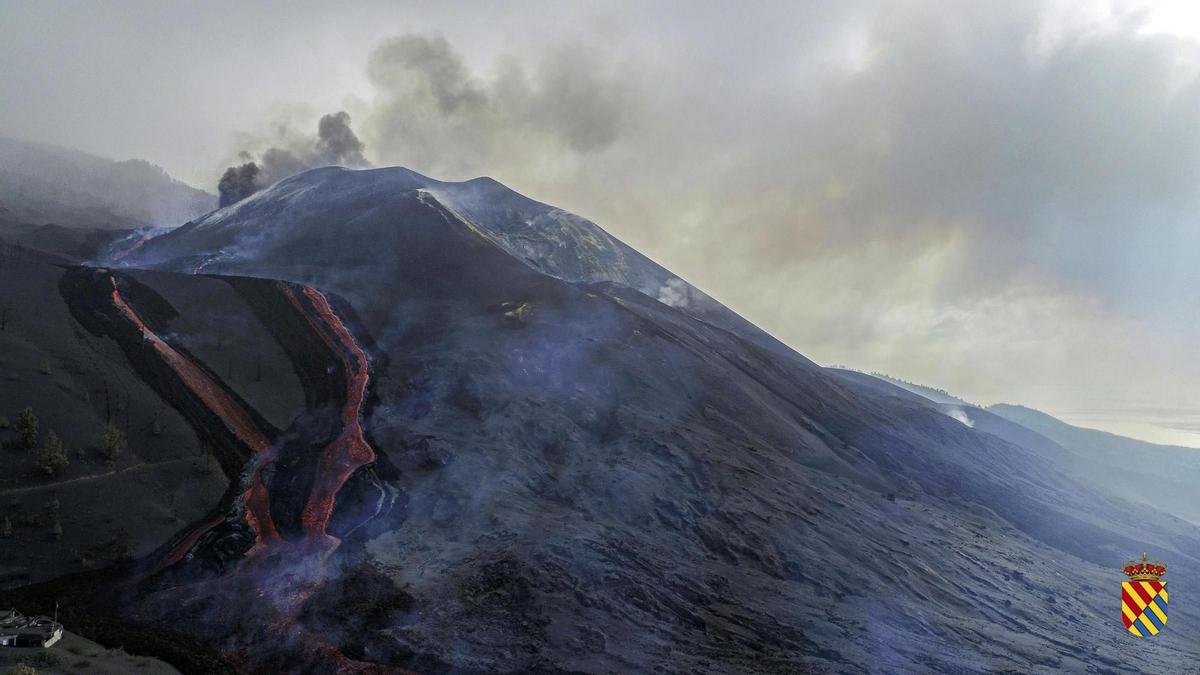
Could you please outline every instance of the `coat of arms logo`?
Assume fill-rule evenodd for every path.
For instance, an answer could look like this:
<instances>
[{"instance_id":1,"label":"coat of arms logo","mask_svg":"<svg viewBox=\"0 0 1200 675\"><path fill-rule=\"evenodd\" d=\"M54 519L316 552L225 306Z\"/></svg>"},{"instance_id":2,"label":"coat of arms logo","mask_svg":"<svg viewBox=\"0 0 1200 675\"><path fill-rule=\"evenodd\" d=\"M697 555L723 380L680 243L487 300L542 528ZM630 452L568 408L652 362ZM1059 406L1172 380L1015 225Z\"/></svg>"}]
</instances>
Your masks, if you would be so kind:
<instances>
[{"instance_id":1,"label":"coat of arms logo","mask_svg":"<svg viewBox=\"0 0 1200 675\"><path fill-rule=\"evenodd\" d=\"M1124 625L1129 632L1140 638L1149 635L1156 635L1166 626L1168 600L1167 583L1160 580L1168 568L1160 562L1149 560L1147 554L1143 552L1141 559L1128 562L1123 570L1129 580L1122 583L1122 612Z\"/></svg>"}]
</instances>

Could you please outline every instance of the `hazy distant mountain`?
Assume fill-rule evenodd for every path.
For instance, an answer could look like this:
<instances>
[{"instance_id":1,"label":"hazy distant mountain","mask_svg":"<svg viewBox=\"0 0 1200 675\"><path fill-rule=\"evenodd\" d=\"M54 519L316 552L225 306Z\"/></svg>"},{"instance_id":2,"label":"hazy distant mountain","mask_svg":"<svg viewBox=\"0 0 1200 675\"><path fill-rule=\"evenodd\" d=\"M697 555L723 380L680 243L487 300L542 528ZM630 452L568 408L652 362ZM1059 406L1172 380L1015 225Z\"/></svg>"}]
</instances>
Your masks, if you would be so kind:
<instances>
[{"instance_id":1,"label":"hazy distant mountain","mask_svg":"<svg viewBox=\"0 0 1200 675\"><path fill-rule=\"evenodd\" d=\"M1120 436L1106 432L1074 426L1039 411L1019 405L998 404L988 407L989 411L1011 420L1043 435L1091 463L1090 471L1114 492L1152 504L1200 523L1200 500L1197 496L1197 487L1200 483L1200 450L1185 447L1161 445Z\"/></svg>"},{"instance_id":2,"label":"hazy distant mountain","mask_svg":"<svg viewBox=\"0 0 1200 675\"><path fill-rule=\"evenodd\" d=\"M60 147L0 137L0 224L56 225L81 228L130 229L151 225L178 225L212 210L217 204L216 197L173 178L162 169L143 160L115 161Z\"/></svg>"}]
</instances>

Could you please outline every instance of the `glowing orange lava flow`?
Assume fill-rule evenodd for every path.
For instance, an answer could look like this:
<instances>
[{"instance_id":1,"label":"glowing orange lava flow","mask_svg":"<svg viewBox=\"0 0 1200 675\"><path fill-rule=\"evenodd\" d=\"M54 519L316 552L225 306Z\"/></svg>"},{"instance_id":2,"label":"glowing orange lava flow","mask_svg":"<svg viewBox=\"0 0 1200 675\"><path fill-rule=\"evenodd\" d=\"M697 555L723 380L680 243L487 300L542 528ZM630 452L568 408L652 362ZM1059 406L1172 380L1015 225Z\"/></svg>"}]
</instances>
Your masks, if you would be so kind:
<instances>
[{"instance_id":1,"label":"glowing orange lava flow","mask_svg":"<svg viewBox=\"0 0 1200 675\"><path fill-rule=\"evenodd\" d=\"M155 236L155 230L149 230L144 233L134 242L121 251L114 253L111 257L111 262L117 262L127 257L140 248L149 240Z\"/></svg>"},{"instance_id":2,"label":"glowing orange lava flow","mask_svg":"<svg viewBox=\"0 0 1200 675\"><path fill-rule=\"evenodd\" d=\"M270 458L272 444L259 430L250 415L218 384L202 369L163 340L148 327L137 313L122 297L115 276L109 275L112 286L111 296L114 305L141 333L145 341L149 343L209 410L218 416L229 430L259 457L250 487L244 495L246 506L246 520L256 535L256 550L280 538L271 518L268 492L261 480L261 468ZM167 557L171 557L177 552L173 551ZM182 556L186 550L177 555Z\"/></svg>"},{"instance_id":3,"label":"glowing orange lava flow","mask_svg":"<svg viewBox=\"0 0 1200 675\"><path fill-rule=\"evenodd\" d=\"M291 542L280 537L271 517L269 495L261 473L274 459L275 447L258 428L248 411L202 368L153 332L121 295L115 276L110 275L112 302L209 411L218 416L229 430L255 454L251 485L243 495L246 521L255 532L257 542L231 572L231 578L253 580L255 602L265 601L264 611L276 619L263 625L271 639L303 645L309 655L332 672L359 675L408 672L397 668L358 661L345 656L322 636L312 633L296 620L304 603L323 587L328 574L327 561L342 542L326 532L337 494L356 469L375 460L375 453L367 442L360 422L369 383L369 358L322 293L300 285L306 304L291 285L281 282L279 287L330 350L340 358L346 393L341 411L342 429L338 437L319 452L313 486L300 515L305 538ZM204 534L224 521L219 517L196 526L162 557L154 572L178 563ZM229 580L210 580L199 594L229 592ZM253 659L243 665L248 671L254 667ZM170 594L177 586L160 591Z\"/></svg>"},{"instance_id":4,"label":"glowing orange lava flow","mask_svg":"<svg viewBox=\"0 0 1200 675\"><path fill-rule=\"evenodd\" d=\"M301 515L302 526L308 536L321 537L336 545L339 541L327 533L326 529L333 510L336 495L355 470L375 460L375 453L366 441L360 421L369 382L369 358L332 307L324 294L310 287L302 287L302 291L316 312L315 316L306 310L290 286L281 283L284 292L330 349L341 358L346 388L346 399L342 409L343 429L337 438L323 449L319 458L315 482Z\"/></svg>"}]
</instances>

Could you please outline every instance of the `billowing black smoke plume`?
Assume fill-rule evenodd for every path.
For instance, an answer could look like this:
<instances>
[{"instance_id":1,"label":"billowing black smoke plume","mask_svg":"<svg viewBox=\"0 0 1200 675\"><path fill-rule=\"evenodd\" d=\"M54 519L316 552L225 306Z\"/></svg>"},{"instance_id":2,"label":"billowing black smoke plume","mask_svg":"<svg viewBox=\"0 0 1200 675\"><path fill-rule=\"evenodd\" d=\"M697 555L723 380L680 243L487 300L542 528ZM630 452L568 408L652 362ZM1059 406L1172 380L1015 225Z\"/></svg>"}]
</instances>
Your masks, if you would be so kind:
<instances>
[{"instance_id":1,"label":"billowing black smoke plume","mask_svg":"<svg viewBox=\"0 0 1200 675\"><path fill-rule=\"evenodd\" d=\"M239 166L232 166L228 167L218 183L219 199L219 206L223 207L238 202L254 193L258 188L258 178L260 171L258 166L253 160Z\"/></svg>"},{"instance_id":2,"label":"billowing black smoke plume","mask_svg":"<svg viewBox=\"0 0 1200 675\"><path fill-rule=\"evenodd\" d=\"M350 127L350 117L344 110L321 117L318 124L318 137L316 148L318 153L327 163L351 166L358 166L367 164L363 154L364 146Z\"/></svg>"},{"instance_id":3,"label":"billowing black smoke plume","mask_svg":"<svg viewBox=\"0 0 1200 675\"><path fill-rule=\"evenodd\" d=\"M263 152L258 160L246 152L241 153L244 164L228 167L218 183L219 203L221 207L236 203L275 182L306 169L329 165L360 167L371 165L363 155L364 145L351 128L349 115L344 111L324 115L319 121L316 138L308 139L293 143L291 147L273 147Z\"/></svg>"}]
</instances>

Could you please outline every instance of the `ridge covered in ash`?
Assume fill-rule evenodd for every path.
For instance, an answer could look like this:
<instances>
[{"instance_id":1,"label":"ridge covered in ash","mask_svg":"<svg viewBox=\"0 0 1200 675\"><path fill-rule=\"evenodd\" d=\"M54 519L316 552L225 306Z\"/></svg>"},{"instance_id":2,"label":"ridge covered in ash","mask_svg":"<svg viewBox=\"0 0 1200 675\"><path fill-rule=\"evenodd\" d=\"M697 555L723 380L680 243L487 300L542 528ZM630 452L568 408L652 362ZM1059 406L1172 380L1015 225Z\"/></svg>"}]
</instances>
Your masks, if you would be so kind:
<instances>
[{"instance_id":1,"label":"ridge covered in ash","mask_svg":"<svg viewBox=\"0 0 1200 675\"><path fill-rule=\"evenodd\" d=\"M584 218L528 198L485 176L462 182L441 182L402 167L356 170L326 166L297 174L240 202L208 214L169 233L149 240L117 262L131 266L151 266L182 271L267 274L264 264L275 264L282 273L321 275L312 267L340 268L348 263L358 265L388 253L404 257L403 251L380 251L380 243L363 221L371 222L390 209L401 211L421 206L440 212L448 227L464 229L540 272L574 283L614 282L632 288L707 321L735 331L793 358L803 357L686 282ZM405 238L403 231L383 234L393 240ZM401 230L406 224L400 219L390 226ZM338 248L337 255L319 248Z\"/></svg>"}]
</instances>

